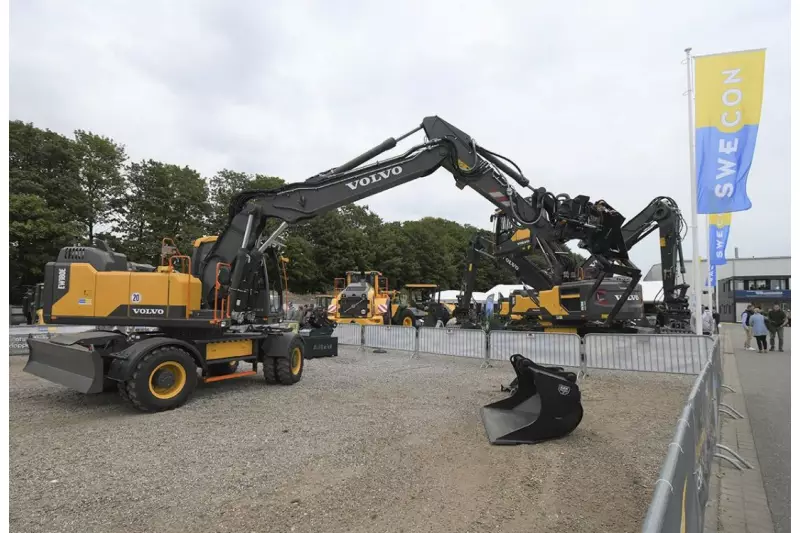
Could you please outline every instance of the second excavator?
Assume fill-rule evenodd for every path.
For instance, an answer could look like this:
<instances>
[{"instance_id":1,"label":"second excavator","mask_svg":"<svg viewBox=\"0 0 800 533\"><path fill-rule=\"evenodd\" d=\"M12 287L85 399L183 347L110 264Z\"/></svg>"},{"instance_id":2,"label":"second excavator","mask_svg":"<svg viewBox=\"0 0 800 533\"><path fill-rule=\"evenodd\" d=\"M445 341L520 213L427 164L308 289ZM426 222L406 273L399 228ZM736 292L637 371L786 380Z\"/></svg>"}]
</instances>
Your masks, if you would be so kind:
<instances>
[{"instance_id":1,"label":"second excavator","mask_svg":"<svg viewBox=\"0 0 800 533\"><path fill-rule=\"evenodd\" d=\"M457 312L462 327L478 327L475 314L471 312L470 304L480 258L484 256L500 267L511 271L527 289L513 292L502 307L510 326L528 330L572 331L582 335L592 331L638 332L636 325L643 317L643 300L641 288L637 287L614 316L611 312L630 280L604 279L605 273L597 264L596 257L577 265L569 251L562 243L537 240L536 248L548 266L540 267L531 257L534 246L529 242L528 230L519 228L500 210L493 215L495 230L493 239L478 233L473 238L468 249L461 300ZM670 197L656 197L641 212L621 226L626 248L630 249L658 228L664 297L658 305L657 332L686 331L690 317L686 283L677 279L685 273L681 244L686 226L676 202Z\"/></svg>"}]
</instances>

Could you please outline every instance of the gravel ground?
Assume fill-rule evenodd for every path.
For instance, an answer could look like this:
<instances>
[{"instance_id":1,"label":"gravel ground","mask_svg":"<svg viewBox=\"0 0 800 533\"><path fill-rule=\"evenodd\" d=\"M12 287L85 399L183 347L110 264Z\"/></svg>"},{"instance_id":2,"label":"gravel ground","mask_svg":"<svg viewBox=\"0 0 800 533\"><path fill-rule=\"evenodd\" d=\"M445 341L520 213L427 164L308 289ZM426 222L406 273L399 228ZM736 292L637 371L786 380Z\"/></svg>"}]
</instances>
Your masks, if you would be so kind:
<instances>
[{"instance_id":1,"label":"gravel ground","mask_svg":"<svg viewBox=\"0 0 800 533\"><path fill-rule=\"evenodd\" d=\"M281 532L528 532L533 531L638 532L665 452L693 378L689 376L626 373L618 375L596 371L581 384L586 417L568 438L532 446L489 446L480 418L480 406L505 396L498 387L514 378L511 365L500 361L484 370L476 360L439 356L411 359L399 353L373 354L342 347L339 358L307 360L304 379L293 387L266 386L260 376L200 386L191 402L176 411L150 415L134 413L114 394L84 396L23 373L24 357L10 357L10 523L14 532Z\"/></svg>"}]
</instances>

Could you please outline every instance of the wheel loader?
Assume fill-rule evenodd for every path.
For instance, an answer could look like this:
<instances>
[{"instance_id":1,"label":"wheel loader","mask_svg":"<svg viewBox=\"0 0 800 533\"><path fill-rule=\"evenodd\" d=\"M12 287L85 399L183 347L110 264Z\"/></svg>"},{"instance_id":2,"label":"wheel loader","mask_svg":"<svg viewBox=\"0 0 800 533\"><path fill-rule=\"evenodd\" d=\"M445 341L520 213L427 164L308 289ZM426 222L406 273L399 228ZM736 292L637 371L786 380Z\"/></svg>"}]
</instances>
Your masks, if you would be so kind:
<instances>
[{"instance_id":1,"label":"wheel loader","mask_svg":"<svg viewBox=\"0 0 800 533\"><path fill-rule=\"evenodd\" d=\"M334 283L334 311L331 315L332 320L338 323L350 323L362 325L381 325L386 324L386 315L389 305L394 293L388 289L388 280L380 271L347 271L344 278L335 278Z\"/></svg>"},{"instance_id":2,"label":"wheel loader","mask_svg":"<svg viewBox=\"0 0 800 533\"><path fill-rule=\"evenodd\" d=\"M198 370L206 381L228 376L212 376L212 367L223 369L228 362L244 360L262 368L267 382L297 383L303 371L304 340L276 325L282 306L273 307L269 296L272 279L268 263L288 227L444 169L451 174L458 189L470 188L508 216L534 240L566 242L576 239L605 273L622 274L638 279L640 271L630 260L621 229L624 217L605 201L552 193L543 188L533 188L515 162L480 145L475 139L436 115L425 117L417 127L396 138L390 138L342 165L274 189L241 191L231 199L226 227L213 241L196 243L194 257L173 256L167 267L156 272L130 272L123 257L91 247L67 247L46 268L43 310L47 323L143 325L158 325L159 335L144 334L135 340L112 332L92 332L42 341L28 340L31 352L26 371L85 392L99 392L108 381L118 386L123 396L145 411L174 408L186 401L197 381ZM481 413L490 443L531 443L565 436L577 427L583 414L578 386L570 372L556 367L544 367L515 354L509 355L520 384L509 399L489 405ZM369 162L421 130L425 139L401 154ZM343 310L344 290L339 296L339 315ZM511 184L512 180L527 191L523 195ZM358 301L366 299L366 291L354 295Z\"/></svg>"},{"instance_id":3,"label":"wheel loader","mask_svg":"<svg viewBox=\"0 0 800 533\"><path fill-rule=\"evenodd\" d=\"M392 324L402 325L407 327L414 326L421 326L434 327L439 322L444 325L451 317L453 305L442 303L439 298L439 287L435 284L417 283L419 284L406 284L391 302L391 307L387 312Z\"/></svg>"}]
</instances>

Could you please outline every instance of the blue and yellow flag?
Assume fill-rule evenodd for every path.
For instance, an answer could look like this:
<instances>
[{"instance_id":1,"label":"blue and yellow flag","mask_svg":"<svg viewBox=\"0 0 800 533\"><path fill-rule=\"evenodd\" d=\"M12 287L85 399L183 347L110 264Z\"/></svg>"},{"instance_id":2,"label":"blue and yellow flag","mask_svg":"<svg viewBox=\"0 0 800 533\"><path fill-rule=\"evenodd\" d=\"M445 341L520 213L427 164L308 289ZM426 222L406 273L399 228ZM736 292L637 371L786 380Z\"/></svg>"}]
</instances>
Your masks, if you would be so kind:
<instances>
[{"instance_id":1,"label":"blue and yellow flag","mask_svg":"<svg viewBox=\"0 0 800 533\"><path fill-rule=\"evenodd\" d=\"M709 215L709 231L708 236L710 265L715 266L726 264L726 248L730 231L731 220L732 216L730 212L729 213L713 214Z\"/></svg>"},{"instance_id":2,"label":"blue and yellow flag","mask_svg":"<svg viewBox=\"0 0 800 533\"><path fill-rule=\"evenodd\" d=\"M716 265L710 265L708 274L706 278L706 287L716 287Z\"/></svg>"},{"instance_id":3,"label":"blue and yellow flag","mask_svg":"<svg viewBox=\"0 0 800 533\"><path fill-rule=\"evenodd\" d=\"M697 188L697 204L699 214L728 213L748 210L753 206L746 192L747 179L752 164L761 112L765 61L765 49L701 56L695 57L695 105Z\"/></svg>"}]
</instances>

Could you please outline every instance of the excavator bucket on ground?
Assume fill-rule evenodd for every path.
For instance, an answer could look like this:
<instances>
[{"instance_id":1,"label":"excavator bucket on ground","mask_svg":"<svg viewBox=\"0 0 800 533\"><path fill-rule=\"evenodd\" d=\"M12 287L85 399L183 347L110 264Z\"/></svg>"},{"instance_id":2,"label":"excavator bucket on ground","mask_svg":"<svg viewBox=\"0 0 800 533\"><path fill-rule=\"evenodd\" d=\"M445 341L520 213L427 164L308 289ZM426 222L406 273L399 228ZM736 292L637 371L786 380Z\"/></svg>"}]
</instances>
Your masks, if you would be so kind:
<instances>
[{"instance_id":1,"label":"excavator bucket on ground","mask_svg":"<svg viewBox=\"0 0 800 533\"><path fill-rule=\"evenodd\" d=\"M581 422L583 414L576 374L559 367L538 365L519 354L514 354L509 358L517 376L511 387L512 396L487 405L482 408L482 418L487 435L491 444L532 444L565 436L572 432Z\"/></svg>"}]
</instances>

